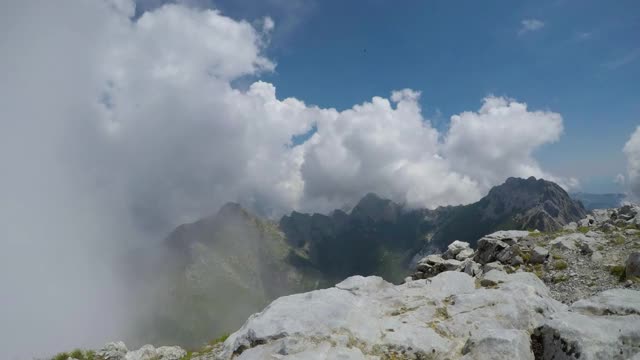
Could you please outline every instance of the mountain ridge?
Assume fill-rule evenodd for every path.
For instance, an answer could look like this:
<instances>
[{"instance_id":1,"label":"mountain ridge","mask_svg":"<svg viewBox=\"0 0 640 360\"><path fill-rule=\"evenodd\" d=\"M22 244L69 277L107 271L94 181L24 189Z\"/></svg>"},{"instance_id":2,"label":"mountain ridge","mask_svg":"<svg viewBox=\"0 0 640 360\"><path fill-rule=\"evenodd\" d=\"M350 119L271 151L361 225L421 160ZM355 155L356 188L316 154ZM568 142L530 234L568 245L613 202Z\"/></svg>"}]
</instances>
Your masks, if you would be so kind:
<instances>
[{"instance_id":1,"label":"mountain ridge","mask_svg":"<svg viewBox=\"0 0 640 360\"><path fill-rule=\"evenodd\" d=\"M159 342L167 342L174 336L182 343L193 338L192 344L205 339L200 334L220 333L237 327L246 316L260 309L277 296L329 287L351 275L378 275L396 284L403 280L415 259L425 254L442 251L454 240L466 241L474 245L476 240L487 234L504 228L551 231L570 221L576 221L587 214L581 204L572 200L558 185L544 180L510 178L473 204L425 209L410 208L372 193L366 194L350 212L335 210L327 214L307 214L293 211L276 222L256 216L236 203L227 203L216 214L192 223L179 226L166 238L165 243L175 256L164 266L171 268L167 281L173 293L160 301L162 309L172 309L177 315L162 313L164 329L180 329L180 334L161 334ZM229 303L234 305L234 311L225 310ZM183 319L192 319L186 326ZM211 311L212 304L220 309Z\"/></svg>"}]
</instances>

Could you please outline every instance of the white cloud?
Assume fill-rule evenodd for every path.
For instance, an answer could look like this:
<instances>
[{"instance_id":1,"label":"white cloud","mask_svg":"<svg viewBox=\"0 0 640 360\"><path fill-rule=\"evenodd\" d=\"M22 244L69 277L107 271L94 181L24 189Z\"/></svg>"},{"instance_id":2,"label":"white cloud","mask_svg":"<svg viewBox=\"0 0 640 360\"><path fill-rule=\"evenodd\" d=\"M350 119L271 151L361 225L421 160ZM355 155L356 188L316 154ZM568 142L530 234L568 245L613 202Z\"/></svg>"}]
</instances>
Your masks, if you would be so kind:
<instances>
[{"instance_id":1,"label":"white cloud","mask_svg":"<svg viewBox=\"0 0 640 360\"><path fill-rule=\"evenodd\" d=\"M519 31L519 34L523 34L528 32L532 32L540 30L546 25L543 21L536 19L525 19L521 21L521 27Z\"/></svg>"},{"instance_id":2,"label":"white cloud","mask_svg":"<svg viewBox=\"0 0 640 360\"><path fill-rule=\"evenodd\" d=\"M531 154L534 150L545 144L557 141L563 132L562 118L559 114L546 111L528 111L527 104L500 97L487 97L478 112L464 112L451 118L451 125L444 142L444 153L454 169L476 179L484 191L509 176L517 176L521 177L534 176L554 180L567 187L575 186L575 180L557 178L543 171Z\"/></svg>"},{"instance_id":3,"label":"white cloud","mask_svg":"<svg viewBox=\"0 0 640 360\"><path fill-rule=\"evenodd\" d=\"M552 176L542 170L531 154L536 148L558 139L562 131L562 118L553 112L529 111L524 103L489 96L480 110L454 115L449 133L440 134L420 112L419 93L408 89L391 93L390 99L377 97L342 112L310 106L295 98L277 99L274 85L258 81L242 92L230 86L233 80L273 70L276 63L262 55L274 25L266 19L258 27L223 16L216 11L166 4L135 19L133 0L75 0L30 2L4 1L0 9L0 44L3 51L0 61L5 76L0 86L1 127L0 154L4 174L0 179L0 228L4 230L0 280L10 297L0 300L0 357L10 359L19 351L63 350L77 346L94 346L121 336L127 290L112 273L112 258L136 245L134 239L160 238L176 224L210 214L226 201L239 201L253 209L276 214L292 209L323 210L353 202L370 190L398 201L427 207L473 201L508 176ZM291 144L292 136L308 132L315 124L317 131L308 142L298 146Z\"/></svg>"},{"instance_id":4,"label":"white cloud","mask_svg":"<svg viewBox=\"0 0 640 360\"><path fill-rule=\"evenodd\" d=\"M339 206L345 203L353 204L365 192L372 191L395 200L423 206L429 206L464 203L477 199L480 195L475 182L464 176L451 170L447 161L439 157L439 135L422 116L417 102L419 94L409 89L392 93L392 102L385 98L375 97L371 101L339 113L332 110L329 116L320 118L317 124L317 133L303 146L305 151L301 172L305 187L303 206L314 205L319 200L331 207Z\"/></svg>"},{"instance_id":5,"label":"white cloud","mask_svg":"<svg viewBox=\"0 0 640 360\"><path fill-rule=\"evenodd\" d=\"M640 198L640 125L632 134L623 149L623 151L627 159L627 171L626 182L628 185L631 193L636 199Z\"/></svg>"}]
</instances>

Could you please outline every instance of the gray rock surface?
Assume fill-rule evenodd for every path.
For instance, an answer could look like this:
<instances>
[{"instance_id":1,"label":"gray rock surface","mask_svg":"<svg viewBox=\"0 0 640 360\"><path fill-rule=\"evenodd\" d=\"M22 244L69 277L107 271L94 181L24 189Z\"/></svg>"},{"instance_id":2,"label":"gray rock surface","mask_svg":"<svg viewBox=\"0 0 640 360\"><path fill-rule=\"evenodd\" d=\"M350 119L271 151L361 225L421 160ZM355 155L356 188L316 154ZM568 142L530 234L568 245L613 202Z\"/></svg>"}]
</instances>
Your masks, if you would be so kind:
<instances>
[{"instance_id":1,"label":"gray rock surface","mask_svg":"<svg viewBox=\"0 0 640 360\"><path fill-rule=\"evenodd\" d=\"M351 277L334 288L280 298L262 312L251 317L239 331L231 335L217 356L224 359L257 359L275 358L284 359L303 359L308 354L322 354L315 358L329 359L328 354L346 359L422 358L479 359L483 358L504 359L532 359L528 334L545 321L545 315L567 310L565 306L550 298L548 290L534 275L525 273L509 275L504 273L491 275L502 278L500 285L493 289L476 288L473 278L461 272L444 272L430 279L394 286L377 277Z\"/></svg>"},{"instance_id":2,"label":"gray rock surface","mask_svg":"<svg viewBox=\"0 0 640 360\"><path fill-rule=\"evenodd\" d=\"M545 248L538 246L537 246L532 249L530 259L530 263L535 264L541 264L547 261L547 259L549 255L549 251Z\"/></svg>"},{"instance_id":3,"label":"gray rock surface","mask_svg":"<svg viewBox=\"0 0 640 360\"><path fill-rule=\"evenodd\" d=\"M570 308L552 299L549 289L533 274L525 272L510 274L493 269L482 278L491 286L478 288L471 276L461 272L444 272L432 278L395 286L377 277L351 277L330 289L284 297L275 301L262 312L251 317L240 330L230 336L211 359L427 359L627 359L640 354L640 316L637 312L640 307L640 293L633 290L612 290L577 303Z\"/></svg>"},{"instance_id":4,"label":"gray rock surface","mask_svg":"<svg viewBox=\"0 0 640 360\"><path fill-rule=\"evenodd\" d=\"M114 342L106 344L103 348L97 351L98 356L105 360L124 360L128 350L124 342Z\"/></svg>"}]
</instances>

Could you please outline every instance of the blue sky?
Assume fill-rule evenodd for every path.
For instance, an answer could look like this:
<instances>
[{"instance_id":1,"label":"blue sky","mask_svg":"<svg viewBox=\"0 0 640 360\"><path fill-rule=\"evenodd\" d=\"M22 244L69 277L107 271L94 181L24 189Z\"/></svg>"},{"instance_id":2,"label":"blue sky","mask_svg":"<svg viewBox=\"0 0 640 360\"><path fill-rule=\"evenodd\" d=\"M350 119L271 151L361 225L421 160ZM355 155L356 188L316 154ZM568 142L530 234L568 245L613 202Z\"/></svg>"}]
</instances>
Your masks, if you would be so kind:
<instances>
[{"instance_id":1,"label":"blue sky","mask_svg":"<svg viewBox=\"0 0 640 360\"><path fill-rule=\"evenodd\" d=\"M640 1L581 1L561 0L528 2L480 1L408 1L401 6L391 1L343 1L221 0L192 2L198 6L215 7L233 18L256 21L267 14L276 20L276 29L267 55L277 63L276 72L261 77L277 86L278 98L294 96L309 104L344 109L377 96L388 96L393 89L410 88L421 91L423 112L439 129L446 129L451 115L479 108L481 99L490 94L511 97L526 103L534 110L549 110L560 113L564 119L565 133L559 142L544 146L536 155L543 167L558 175L579 177L583 191L600 192L623 190L611 180L619 173L624 173L625 159L621 150L640 120ZM139 11L157 6L161 1L145 0L139 6ZM524 20L531 26L525 29Z\"/></svg>"}]
</instances>

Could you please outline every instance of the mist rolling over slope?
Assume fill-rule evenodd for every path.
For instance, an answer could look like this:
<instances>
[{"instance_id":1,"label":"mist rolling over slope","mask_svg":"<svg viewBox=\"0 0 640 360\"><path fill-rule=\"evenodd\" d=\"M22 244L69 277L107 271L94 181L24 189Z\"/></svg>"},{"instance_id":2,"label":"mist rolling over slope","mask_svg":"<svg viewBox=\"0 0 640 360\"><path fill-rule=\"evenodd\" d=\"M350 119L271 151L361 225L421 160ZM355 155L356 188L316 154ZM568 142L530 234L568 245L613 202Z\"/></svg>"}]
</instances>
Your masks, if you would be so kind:
<instances>
[{"instance_id":1,"label":"mist rolling over slope","mask_svg":"<svg viewBox=\"0 0 640 360\"><path fill-rule=\"evenodd\" d=\"M636 97L640 68L634 34L638 5L632 2L585 4L504 5L491 1L484 7L428 3L411 5L304 0L281 1L179 0L5 0L0 5L0 229L0 359L44 358L76 347L96 348L109 341L123 339L135 347L147 342L192 345L237 329L250 313L259 311L278 296L333 286L349 275L380 275L396 284L404 279L420 255L446 248L453 239L474 242L496 229L556 230L587 215L566 193L622 193L633 203L640 192L640 135Z\"/></svg>"}]
</instances>

